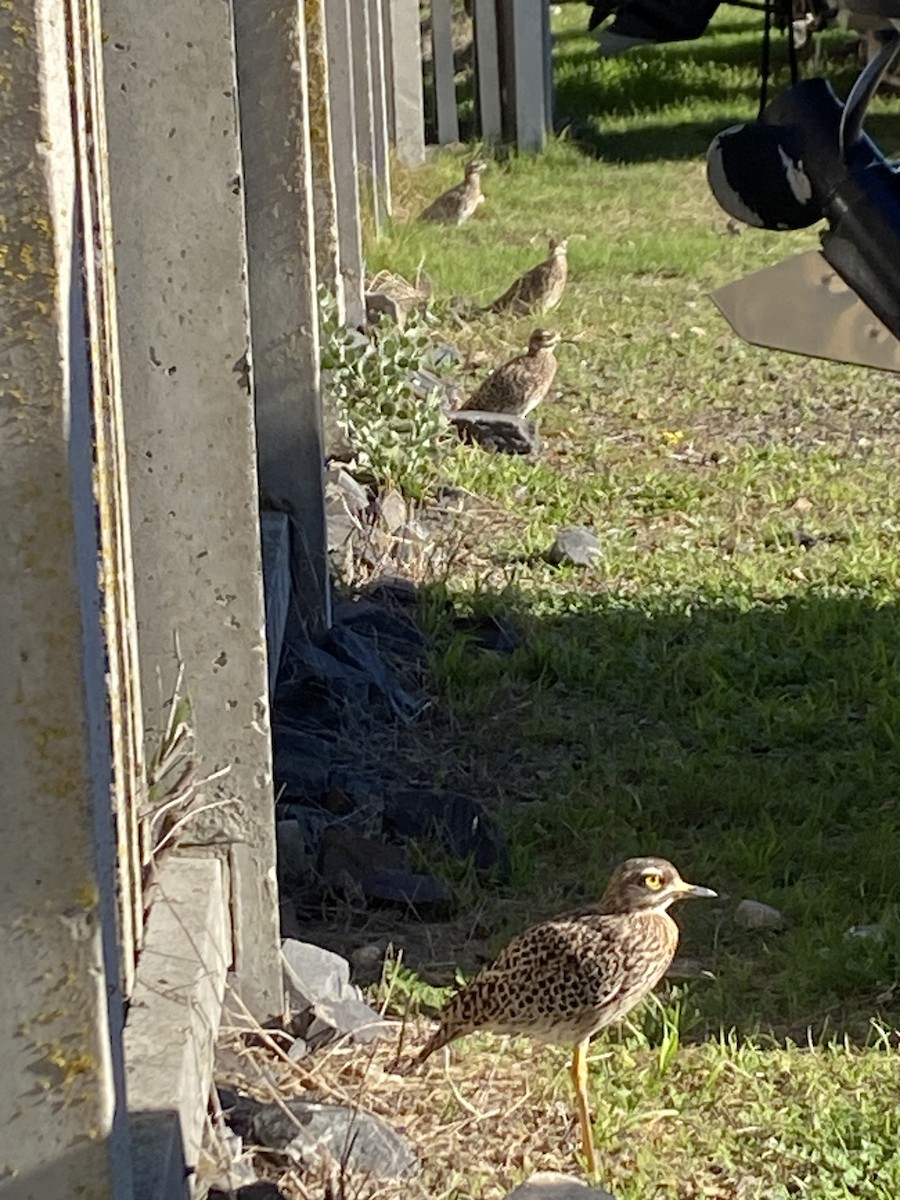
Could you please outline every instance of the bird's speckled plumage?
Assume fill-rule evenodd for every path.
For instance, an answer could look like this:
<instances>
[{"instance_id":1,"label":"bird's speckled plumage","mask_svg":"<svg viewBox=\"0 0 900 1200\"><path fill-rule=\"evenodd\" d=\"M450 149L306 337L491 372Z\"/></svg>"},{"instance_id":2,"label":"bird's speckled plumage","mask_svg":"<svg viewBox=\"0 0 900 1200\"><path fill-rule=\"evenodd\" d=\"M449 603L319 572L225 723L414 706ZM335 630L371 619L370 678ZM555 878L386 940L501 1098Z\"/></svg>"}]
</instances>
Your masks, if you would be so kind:
<instances>
[{"instance_id":1,"label":"bird's speckled plumage","mask_svg":"<svg viewBox=\"0 0 900 1200\"><path fill-rule=\"evenodd\" d=\"M548 258L524 273L496 300L489 307L489 311L497 313L511 313L518 316L526 315L537 310L548 311L558 304L564 291L568 273L567 252L568 239L552 239L549 244L550 253Z\"/></svg>"},{"instance_id":2,"label":"bird's speckled plumage","mask_svg":"<svg viewBox=\"0 0 900 1200\"><path fill-rule=\"evenodd\" d=\"M523 418L546 397L555 378L557 366L554 350L559 341L559 335L552 330L538 329L531 334L527 352L499 366L487 377L464 405L462 409L505 413Z\"/></svg>"},{"instance_id":3,"label":"bird's speckled plumage","mask_svg":"<svg viewBox=\"0 0 900 1200\"><path fill-rule=\"evenodd\" d=\"M485 967L447 1003L439 1018L439 1027L418 1056L419 1063L445 1044L478 1030L504 1034L525 1034L542 1042L578 1044L628 1013L659 982L673 959L678 943L678 927L666 910L675 900L692 895L714 895L708 890L685 884L672 864L657 858L632 858L618 867L598 904L568 913L532 927L513 939L489 966Z\"/></svg>"},{"instance_id":4,"label":"bird's speckled plumage","mask_svg":"<svg viewBox=\"0 0 900 1200\"><path fill-rule=\"evenodd\" d=\"M445 191L426 207L420 215L421 220L457 225L461 225L469 219L484 200L484 196L481 190L480 175L487 165L479 159L466 164L464 181Z\"/></svg>"}]
</instances>

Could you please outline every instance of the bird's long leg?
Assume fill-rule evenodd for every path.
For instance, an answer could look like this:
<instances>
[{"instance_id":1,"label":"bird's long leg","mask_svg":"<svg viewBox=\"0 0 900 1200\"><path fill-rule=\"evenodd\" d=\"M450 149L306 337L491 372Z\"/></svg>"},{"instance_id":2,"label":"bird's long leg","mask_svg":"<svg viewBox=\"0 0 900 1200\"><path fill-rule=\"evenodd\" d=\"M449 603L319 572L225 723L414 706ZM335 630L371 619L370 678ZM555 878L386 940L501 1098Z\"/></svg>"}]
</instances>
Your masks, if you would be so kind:
<instances>
[{"instance_id":1,"label":"bird's long leg","mask_svg":"<svg viewBox=\"0 0 900 1200\"><path fill-rule=\"evenodd\" d=\"M587 1091L587 1050L590 1039L584 1039L575 1046L571 1068L571 1075L575 1089L578 1115L584 1156L589 1173L593 1175L597 1173L597 1167Z\"/></svg>"}]
</instances>

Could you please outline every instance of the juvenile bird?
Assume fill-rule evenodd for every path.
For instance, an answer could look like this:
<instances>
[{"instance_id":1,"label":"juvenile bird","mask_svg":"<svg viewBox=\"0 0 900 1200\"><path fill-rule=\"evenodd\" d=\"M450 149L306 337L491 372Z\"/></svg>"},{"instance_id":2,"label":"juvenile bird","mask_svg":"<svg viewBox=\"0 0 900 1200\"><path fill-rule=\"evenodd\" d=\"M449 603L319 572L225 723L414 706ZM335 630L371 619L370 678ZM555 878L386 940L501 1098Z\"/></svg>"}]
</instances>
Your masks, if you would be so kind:
<instances>
[{"instance_id":1,"label":"juvenile bird","mask_svg":"<svg viewBox=\"0 0 900 1200\"><path fill-rule=\"evenodd\" d=\"M486 168L486 163L480 160L473 160L466 165L463 182L447 190L437 197L420 215L421 220L457 225L461 225L469 219L484 200L484 196L481 190L480 175Z\"/></svg>"},{"instance_id":2,"label":"juvenile bird","mask_svg":"<svg viewBox=\"0 0 900 1200\"><path fill-rule=\"evenodd\" d=\"M675 901L691 897L715 897L713 890L686 883L672 864L660 858L638 856L618 865L599 903L541 923L520 934L450 1000L440 1014L438 1027L415 1059L422 1064L435 1050L478 1030L509 1035L526 1035L545 1043L574 1045L571 1074L575 1088L582 1147L589 1171L597 1172L587 1092L587 1049L590 1037L624 1016L657 985L673 959L680 933L668 910Z\"/></svg>"},{"instance_id":3,"label":"juvenile bird","mask_svg":"<svg viewBox=\"0 0 900 1200\"><path fill-rule=\"evenodd\" d=\"M559 303L566 284L568 268L567 259L568 239L551 239L549 246L549 257L521 275L502 295L489 306L487 311L498 313L508 312L518 316L526 315L536 310L548 311Z\"/></svg>"},{"instance_id":4,"label":"juvenile bird","mask_svg":"<svg viewBox=\"0 0 900 1200\"><path fill-rule=\"evenodd\" d=\"M556 375L557 365L554 350L560 339L555 331L540 328L533 331L529 339L527 352L514 358L498 367L484 380L462 408L469 411L476 410L511 414L523 418L546 397Z\"/></svg>"}]
</instances>

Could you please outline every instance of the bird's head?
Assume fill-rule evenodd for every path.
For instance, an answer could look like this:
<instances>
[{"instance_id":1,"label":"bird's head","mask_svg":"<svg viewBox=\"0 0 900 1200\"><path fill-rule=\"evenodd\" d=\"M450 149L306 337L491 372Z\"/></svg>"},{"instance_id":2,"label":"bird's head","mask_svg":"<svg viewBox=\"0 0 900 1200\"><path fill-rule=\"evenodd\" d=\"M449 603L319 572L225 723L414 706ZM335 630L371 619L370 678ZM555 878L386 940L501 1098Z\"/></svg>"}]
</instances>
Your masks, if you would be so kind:
<instances>
[{"instance_id":1,"label":"bird's head","mask_svg":"<svg viewBox=\"0 0 900 1200\"><path fill-rule=\"evenodd\" d=\"M551 238L549 244L549 248L551 255L562 258L566 256L569 238Z\"/></svg>"},{"instance_id":2,"label":"bird's head","mask_svg":"<svg viewBox=\"0 0 900 1200\"><path fill-rule=\"evenodd\" d=\"M465 179L478 178L482 172L486 169L487 165L483 160L476 159L467 163L465 170Z\"/></svg>"},{"instance_id":3,"label":"bird's head","mask_svg":"<svg viewBox=\"0 0 900 1200\"><path fill-rule=\"evenodd\" d=\"M557 331L540 328L534 330L530 336L528 346L528 350L531 355L535 354L540 350L551 350L560 342L560 337Z\"/></svg>"},{"instance_id":4,"label":"bird's head","mask_svg":"<svg viewBox=\"0 0 900 1200\"><path fill-rule=\"evenodd\" d=\"M664 859L652 857L637 857L625 861L616 868L600 902L600 910L605 913L626 913L644 911L665 911L674 902L689 898L715 898L717 893L710 889L685 882L672 864Z\"/></svg>"}]
</instances>

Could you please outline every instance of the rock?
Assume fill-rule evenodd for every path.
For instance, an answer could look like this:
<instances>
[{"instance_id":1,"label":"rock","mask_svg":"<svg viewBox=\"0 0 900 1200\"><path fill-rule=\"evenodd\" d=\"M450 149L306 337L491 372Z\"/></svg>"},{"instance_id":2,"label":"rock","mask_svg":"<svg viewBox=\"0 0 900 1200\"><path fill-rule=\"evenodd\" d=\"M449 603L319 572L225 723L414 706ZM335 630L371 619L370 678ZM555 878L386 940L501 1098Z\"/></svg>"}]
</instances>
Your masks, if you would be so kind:
<instances>
[{"instance_id":1,"label":"rock","mask_svg":"<svg viewBox=\"0 0 900 1200\"><path fill-rule=\"evenodd\" d=\"M547 560L556 566L567 565L590 567L598 560L602 553L601 545L593 531L584 526L577 525L559 528L553 545L547 553Z\"/></svg>"},{"instance_id":2,"label":"rock","mask_svg":"<svg viewBox=\"0 0 900 1200\"><path fill-rule=\"evenodd\" d=\"M541 447L535 424L522 418L511 415L475 410L464 410L450 415L449 420L456 430L461 440L466 443L476 443L491 451L515 455L536 455Z\"/></svg>"},{"instance_id":3,"label":"rock","mask_svg":"<svg viewBox=\"0 0 900 1200\"><path fill-rule=\"evenodd\" d=\"M329 554L338 553L345 550L354 543L354 540L362 535L363 529L357 518L346 512L326 512L326 532L327 550Z\"/></svg>"},{"instance_id":4,"label":"rock","mask_svg":"<svg viewBox=\"0 0 900 1200\"><path fill-rule=\"evenodd\" d=\"M426 369L420 369L413 372L410 376L410 384L414 394L419 398L424 400L435 391L439 394L445 413L451 413L458 408L462 398L459 389L455 386L446 382L433 372Z\"/></svg>"},{"instance_id":5,"label":"rock","mask_svg":"<svg viewBox=\"0 0 900 1200\"><path fill-rule=\"evenodd\" d=\"M439 368L443 366L451 366L458 365L461 361L461 355L458 349L452 345L445 343L437 343L430 348L428 352L428 356L434 367Z\"/></svg>"},{"instance_id":6,"label":"rock","mask_svg":"<svg viewBox=\"0 0 900 1200\"><path fill-rule=\"evenodd\" d=\"M506 1200L615 1200L615 1196L601 1188L591 1187L581 1180L558 1172L538 1172L507 1194Z\"/></svg>"},{"instance_id":7,"label":"rock","mask_svg":"<svg viewBox=\"0 0 900 1200\"><path fill-rule=\"evenodd\" d=\"M348 1171L364 1173L379 1179L412 1178L420 1172L420 1164L409 1141L380 1118L359 1109L301 1099L289 1098L278 1104L261 1105L252 1118L252 1130L257 1144L278 1150L305 1166L313 1166L328 1157L344 1165Z\"/></svg>"},{"instance_id":8,"label":"rock","mask_svg":"<svg viewBox=\"0 0 900 1200\"><path fill-rule=\"evenodd\" d=\"M452 897L450 890L443 882L431 876L412 872L409 867L407 853L403 847L372 838L360 836L350 829L334 827L326 831L322 841L319 868L320 875L332 885L339 886L347 880L360 889L367 899L416 907L449 903Z\"/></svg>"},{"instance_id":9,"label":"rock","mask_svg":"<svg viewBox=\"0 0 900 1200\"><path fill-rule=\"evenodd\" d=\"M395 298L380 292L365 292L366 320L369 325L377 325L383 318L403 329L407 314L405 309Z\"/></svg>"},{"instance_id":10,"label":"rock","mask_svg":"<svg viewBox=\"0 0 900 1200\"><path fill-rule=\"evenodd\" d=\"M355 457L355 448L345 425L338 416L334 404L329 401L325 394L322 408L323 428L323 450L327 460L337 462L349 462ZM326 372L323 372L323 392L327 392Z\"/></svg>"},{"instance_id":11,"label":"rock","mask_svg":"<svg viewBox=\"0 0 900 1200\"><path fill-rule=\"evenodd\" d=\"M783 915L775 908L763 903L745 899L739 903L734 913L734 922L741 928L749 930L758 930L762 929L779 930L785 927L786 921Z\"/></svg>"},{"instance_id":12,"label":"rock","mask_svg":"<svg viewBox=\"0 0 900 1200\"><path fill-rule=\"evenodd\" d=\"M676 955L666 972L666 978L680 980L699 978L710 969L699 959Z\"/></svg>"},{"instance_id":13,"label":"rock","mask_svg":"<svg viewBox=\"0 0 900 1200\"><path fill-rule=\"evenodd\" d=\"M383 969L385 956L385 947L377 943L369 943L352 950L350 957L354 981L360 986L367 986L378 981L381 977Z\"/></svg>"},{"instance_id":14,"label":"rock","mask_svg":"<svg viewBox=\"0 0 900 1200\"><path fill-rule=\"evenodd\" d=\"M509 854L505 843L492 822L478 802L464 795L426 790L406 789L385 796L385 833L413 840L437 840L445 849L461 859L472 858L476 868L483 870L496 866L504 873L509 870Z\"/></svg>"},{"instance_id":15,"label":"rock","mask_svg":"<svg viewBox=\"0 0 900 1200\"><path fill-rule=\"evenodd\" d=\"M390 489L379 497L377 501L377 510L379 519L389 533L394 534L407 522L409 514L407 502L396 489Z\"/></svg>"},{"instance_id":16,"label":"rock","mask_svg":"<svg viewBox=\"0 0 900 1200\"><path fill-rule=\"evenodd\" d=\"M274 761L274 774L277 785L284 785L289 795L313 799L327 789L331 751L331 745L322 738L276 723L273 733Z\"/></svg>"},{"instance_id":17,"label":"rock","mask_svg":"<svg viewBox=\"0 0 900 1200\"><path fill-rule=\"evenodd\" d=\"M322 840L318 869L322 877L334 883L345 872L361 883L368 871L384 869L390 870L405 869L408 865L407 854L403 847L360 835L347 828L333 827L326 832Z\"/></svg>"},{"instance_id":18,"label":"rock","mask_svg":"<svg viewBox=\"0 0 900 1200\"><path fill-rule=\"evenodd\" d=\"M326 476L326 489L330 484L340 491L348 510L357 515L367 510L370 502L368 493L365 487L361 484L343 467L338 464L332 464L328 469Z\"/></svg>"},{"instance_id":19,"label":"rock","mask_svg":"<svg viewBox=\"0 0 900 1200\"><path fill-rule=\"evenodd\" d=\"M358 992L350 984L350 963L340 955L310 943L286 940L282 944L281 953L285 971L285 980L288 990L302 1003L311 1006L322 1000L339 999L348 995L357 996Z\"/></svg>"},{"instance_id":20,"label":"rock","mask_svg":"<svg viewBox=\"0 0 900 1200\"><path fill-rule=\"evenodd\" d=\"M286 990L291 1006L296 1012L292 1023L294 1032L313 1049L332 1041L336 1036L352 1034L354 1041L366 1044L385 1036L390 1032L390 1025L362 1000L359 989L349 983L350 964L340 956L313 944L286 939L282 944L282 957Z\"/></svg>"},{"instance_id":21,"label":"rock","mask_svg":"<svg viewBox=\"0 0 900 1200\"><path fill-rule=\"evenodd\" d=\"M866 941L878 944L885 942L887 930L880 924L853 925L844 932L844 941Z\"/></svg>"},{"instance_id":22,"label":"rock","mask_svg":"<svg viewBox=\"0 0 900 1200\"><path fill-rule=\"evenodd\" d=\"M344 811L376 819L380 830L380 819L384 806L384 784L377 779L356 771L352 767L337 766L330 771L328 779L328 792L322 802L332 811L338 811L339 799L342 797L346 807ZM354 821L354 827L362 831L362 825L368 823L365 819L362 823Z\"/></svg>"},{"instance_id":23,"label":"rock","mask_svg":"<svg viewBox=\"0 0 900 1200\"><path fill-rule=\"evenodd\" d=\"M396 531L396 536L400 540L422 544L426 543L431 539L432 535L430 531L423 522L416 520L409 520Z\"/></svg>"}]
</instances>

